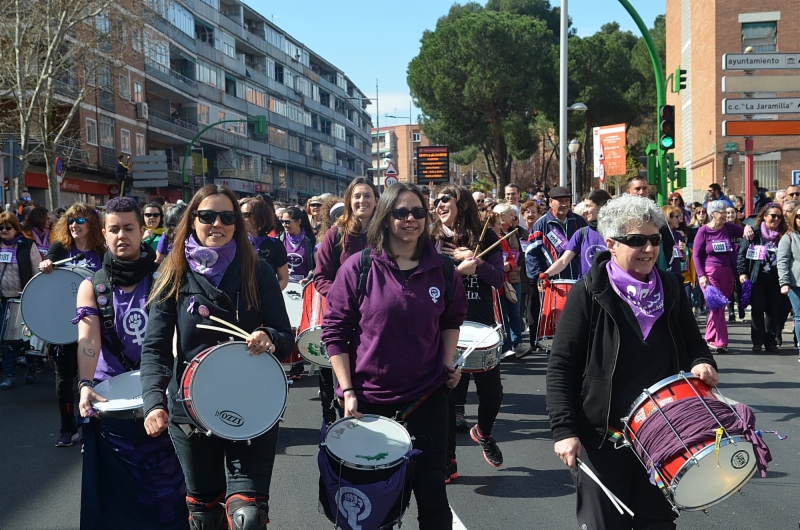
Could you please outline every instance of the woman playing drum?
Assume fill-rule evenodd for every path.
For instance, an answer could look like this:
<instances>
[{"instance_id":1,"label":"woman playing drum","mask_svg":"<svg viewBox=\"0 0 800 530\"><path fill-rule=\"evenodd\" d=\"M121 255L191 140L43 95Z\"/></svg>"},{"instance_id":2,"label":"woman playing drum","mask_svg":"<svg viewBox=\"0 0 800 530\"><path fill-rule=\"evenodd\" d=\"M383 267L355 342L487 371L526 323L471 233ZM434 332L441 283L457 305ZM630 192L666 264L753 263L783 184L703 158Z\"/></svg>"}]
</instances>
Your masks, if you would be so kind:
<instances>
[{"instance_id":1,"label":"woman playing drum","mask_svg":"<svg viewBox=\"0 0 800 530\"><path fill-rule=\"evenodd\" d=\"M9 300L19 299L20 293L32 276L42 259L39 249L34 245L32 240L23 237L20 225L16 215L8 212L1 212L0 217L0 299L3 315L7 314ZM2 364L4 372L4 378L0 386L0 390L12 389L15 385L15 366L17 345L6 341L2 341ZM35 382L35 372L34 359L30 356L26 356L27 367L26 374L26 384Z\"/></svg>"},{"instance_id":2,"label":"woman playing drum","mask_svg":"<svg viewBox=\"0 0 800 530\"><path fill-rule=\"evenodd\" d=\"M371 264L359 289L359 277L362 273L361 255L354 255L342 266L328 294L328 308L323 325L322 339L325 344L338 380L337 395L344 400L344 416L360 417L364 414L405 417L406 428L416 439L416 448L423 452L417 458L413 489L419 511L418 517L420 530L451 528L453 522L445 488L445 471L447 440L447 388L453 388L459 383L460 371L452 367L460 329L466 316L467 304L463 284L455 274L448 281L444 262L428 238L426 198L415 186L397 182L379 198L367 238L371 253ZM416 409L406 414L416 404Z\"/></svg>"},{"instance_id":3,"label":"woman playing drum","mask_svg":"<svg viewBox=\"0 0 800 530\"><path fill-rule=\"evenodd\" d=\"M285 289L289 281L289 272L286 249L282 243L268 234L280 230L274 210L270 209L265 201L259 197L248 197L240 201L240 206L247 230L249 240L253 245L259 257L268 263L276 273L281 290Z\"/></svg>"},{"instance_id":4,"label":"woman playing drum","mask_svg":"<svg viewBox=\"0 0 800 530\"><path fill-rule=\"evenodd\" d=\"M178 228L173 250L162 266L150 299L152 303L142 354L141 378L147 433L156 436L168 429L186 477L187 502L193 529L224 528L226 517L230 530L251 530L267 528L270 485L278 434L277 424L265 433L246 443L192 433L195 426L177 399L180 394L179 385L187 363L210 347L216 346L222 337L219 332L197 328L197 324L211 324L209 316L215 316L252 333L246 345L252 355L267 353L280 358L290 355L293 344L292 332L277 279L258 258L249 240L239 206L233 193L223 186L206 185L197 192ZM173 352L173 338L176 334L178 339ZM225 393L225 388L213 389Z\"/></svg>"},{"instance_id":5,"label":"woman playing drum","mask_svg":"<svg viewBox=\"0 0 800 530\"><path fill-rule=\"evenodd\" d=\"M350 183L345 193L344 212L324 235L317 253L314 277L314 288L323 296L327 296L341 266L350 256L360 253L367 245L367 234L379 195L377 187L365 177L358 177ZM331 407L334 398L332 369L322 367L319 372L319 385L323 416L329 423L336 420L336 411Z\"/></svg>"},{"instance_id":6,"label":"woman playing drum","mask_svg":"<svg viewBox=\"0 0 800 530\"><path fill-rule=\"evenodd\" d=\"M609 249L597 255L588 274L574 286L566 302L555 336L547 373L547 402L557 455L572 471L577 491L577 523L587 528L640 529L674 529L675 514L659 489L649 483L649 477L632 451L614 449L614 443L605 438L622 429L621 420L642 390L680 371L690 371L712 387L718 382L715 364L693 318L690 304L676 276L655 268L660 240L659 230L667 224L662 213L652 200L627 194L608 202L599 212L598 229ZM634 508L635 518L619 514L599 487L575 468L578 456L623 503Z\"/></svg>"},{"instance_id":7,"label":"woman playing drum","mask_svg":"<svg viewBox=\"0 0 800 530\"><path fill-rule=\"evenodd\" d=\"M450 185L439 190L434 202L438 219L432 229L432 237L440 248L442 253L451 257L455 262L468 298L467 320L494 328L496 324L493 290L504 286L503 253L498 245L481 259L472 259L475 249L489 249L498 239L496 233L489 228L483 233L476 202L465 187ZM482 446L485 458L490 465L498 468L503 462L503 456L492 435L492 428L502 403L503 391L499 363L490 370L473 373L479 399L478 422L470 431L472 439ZM449 406L447 482L458 477L456 458L456 439L457 419L465 424L464 411L469 384L470 374L466 373L454 391L450 393Z\"/></svg>"},{"instance_id":8,"label":"woman playing drum","mask_svg":"<svg viewBox=\"0 0 800 530\"><path fill-rule=\"evenodd\" d=\"M52 263L83 254L84 258L74 261L70 264L95 272L101 267L106 249L100 220L95 209L84 203L74 203L56 224L53 230L52 242L43 261L39 265L39 271L48 274L55 270ZM56 390L61 420L60 434L55 447L70 447L77 438L77 429L75 418L73 383L78 370L77 343L62 345L50 345L50 353L54 363L56 379Z\"/></svg>"}]
</instances>

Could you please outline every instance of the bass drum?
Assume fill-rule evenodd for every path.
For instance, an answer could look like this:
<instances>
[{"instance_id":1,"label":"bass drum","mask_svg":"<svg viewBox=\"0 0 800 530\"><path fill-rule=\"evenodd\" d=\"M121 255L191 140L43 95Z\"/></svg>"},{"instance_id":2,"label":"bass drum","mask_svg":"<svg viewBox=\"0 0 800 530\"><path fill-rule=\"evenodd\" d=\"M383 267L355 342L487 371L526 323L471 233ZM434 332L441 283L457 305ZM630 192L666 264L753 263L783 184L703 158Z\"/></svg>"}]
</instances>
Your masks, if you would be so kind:
<instances>
[{"instance_id":1,"label":"bass drum","mask_svg":"<svg viewBox=\"0 0 800 530\"><path fill-rule=\"evenodd\" d=\"M22 320L32 333L49 343L62 345L78 342L78 328L70 322L75 316L77 294L80 283L93 275L90 270L78 267L67 266L54 269L50 274L40 273L34 276L25 287L20 298L20 307Z\"/></svg>"}]
</instances>

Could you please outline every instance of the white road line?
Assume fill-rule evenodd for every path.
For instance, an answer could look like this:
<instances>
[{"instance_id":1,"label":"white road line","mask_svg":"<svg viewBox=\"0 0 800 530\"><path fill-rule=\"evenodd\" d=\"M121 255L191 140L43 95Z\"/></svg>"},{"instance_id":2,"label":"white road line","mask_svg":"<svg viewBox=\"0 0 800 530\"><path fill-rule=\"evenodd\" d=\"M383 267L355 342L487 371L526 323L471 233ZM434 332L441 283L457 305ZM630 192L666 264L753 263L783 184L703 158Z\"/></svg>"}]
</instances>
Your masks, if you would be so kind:
<instances>
[{"instance_id":1,"label":"white road line","mask_svg":"<svg viewBox=\"0 0 800 530\"><path fill-rule=\"evenodd\" d=\"M451 511L453 516L453 523L452 530L467 530L465 526L451 507Z\"/></svg>"}]
</instances>

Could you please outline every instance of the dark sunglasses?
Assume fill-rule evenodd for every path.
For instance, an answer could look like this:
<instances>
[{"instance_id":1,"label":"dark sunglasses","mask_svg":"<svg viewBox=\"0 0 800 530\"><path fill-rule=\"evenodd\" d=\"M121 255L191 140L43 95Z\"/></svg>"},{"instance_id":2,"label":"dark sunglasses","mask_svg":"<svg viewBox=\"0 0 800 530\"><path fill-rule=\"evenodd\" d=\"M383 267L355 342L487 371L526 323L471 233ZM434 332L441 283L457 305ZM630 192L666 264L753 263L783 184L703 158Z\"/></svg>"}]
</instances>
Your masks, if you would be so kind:
<instances>
[{"instance_id":1,"label":"dark sunglasses","mask_svg":"<svg viewBox=\"0 0 800 530\"><path fill-rule=\"evenodd\" d=\"M409 214L413 215L414 219L422 219L426 217L428 213L426 209L422 207L416 207L411 209L403 208L396 209L391 211L394 218L398 220L406 220ZM445 195L449 199L449 195Z\"/></svg>"},{"instance_id":2,"label":"dark sunglasses","mask_svg":"<svg viewBox=\"0 0 800 530\"><path fill-rule=\"evenodd\" d=\"M641 234L626 234L625 236L612 238L614 240L630 247L642 247L646 246L648 241L649 241L653 247L660 245L662 238L661 234L656 234L648 236Z\"/></svg>"},{"instance_id":3,"label":"dark sunglasses","mask_svg":"<svg viewBox=\"0 0 800 530\"><path fill-rule=\"evenodd\" d=\"M479 203L484 203L484 200L482 199L480 199L475 202Z\"/></svg>"},{"instance_id":4,"label":"dark sunglasses","mask_svg":"<svg viewBox=\"0 0 800 530\"><path fill-rule=\"evenodd\" d=\"M11 226L2 226L1 228L0 226L0 231L10 231L15 230L15 228Z\"/></svg>"},{"instance_id":5,"label":"dark sunglasses","mask_svg":"<svg viewBox=\"0 0 800 530\"><path fill-rule=\"evenodd\" d=\"M287 225L296 220L292 219L285 219L280 221L282 224Z\"/></svg>"},{"instance_id":6,"label":"dark sunglasses","mask_svg":"<svg viewBox=\"0 0 800 530\"><path fill-rule=\"evenodd\" d=\"M795 197L800 196L800 192L795 192L791 193L786 194L792 197Z\"/></svg>"},{"instance_id":7,"label":"dark sunglasses","mask_svg":"<svg viewBox=\"0 0 800 530\"><path fill-rule=\"evenodd\" d=\"M86 218L82 217L78 217L74 218L72 217L68 217L68 226L74 223L77 223L78 225L82 225L86 223Z\"/></svg>"},{"instance_id":8,"label":"dark sunglasses","mask_svg":"<svg viewBox=\"0 0 800 530\"><path fill-rule=\"evenodd\" d=\"M144 217L150 218L154 218L159 217L162 215L159 213L143 213Z\"/></svg>"},{"instance_id":9,"label":"dark sunglasses","mask_svg":"<svg viewBox=\"0 0 800 530\"><path fill-rule=\"evenodd\" d=\"M237 215L235 211L223 211L219 212L212 210L198 210L193 212L193 216L198 218L199 221L203 224L213 224L218 216L224 225L230 226L236 224Z\"/></svg>"},{"instance_id":10,"label":"dark sunglasses","mask_svg":"<svg viewBox=\"0 0 800 530\"><path fill-rule=\"evenodd\" d=\"M669 201L672 202L678 201L679 203L679 198L675 197L671 198L670 197Z\"/></svg>"},{"instance_id":11,"label":"dark sunglasses","mask_svg":"<svg viewBox=\"0 0 800 530\"><path fill-rule=\"evenodd\" d=\"M441 203L447 203L451 200L451 195L447 194L445 194L441 197L434 200L434 207L439 207L437 206Z\"/></svg>"},{"instance_id":12,"label":"dark sunglasses","mask_svg":"<svg viewBox=\"0 0 800 530\"><path fill-rule=\"evenodd\" d=\"M769 217L773 219L779 219L783 217L783 215L781 214L766 214L765 217Z\"/></svg>"}]
</instances>

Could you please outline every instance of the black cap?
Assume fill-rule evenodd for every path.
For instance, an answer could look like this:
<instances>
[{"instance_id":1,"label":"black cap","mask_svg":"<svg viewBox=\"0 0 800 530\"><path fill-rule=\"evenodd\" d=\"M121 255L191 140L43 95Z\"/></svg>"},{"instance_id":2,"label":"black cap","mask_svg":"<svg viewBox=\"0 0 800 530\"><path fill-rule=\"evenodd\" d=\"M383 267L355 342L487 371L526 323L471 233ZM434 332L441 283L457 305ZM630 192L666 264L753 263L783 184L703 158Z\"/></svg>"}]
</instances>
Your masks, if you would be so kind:
<instances>
[{"instance_id":1,"label":"black cap","mask_svg":"<svg viewBox=\"0 0 800 530\"><path fill-rule=\"evenodd\" d=\"M566 198L564 197L570 198L572 195L568 187L562 187L558 186L560 187L555 187L551 189L549 194L550 198L554 199L561 198Z\"/></svg>"}]
</instances>

